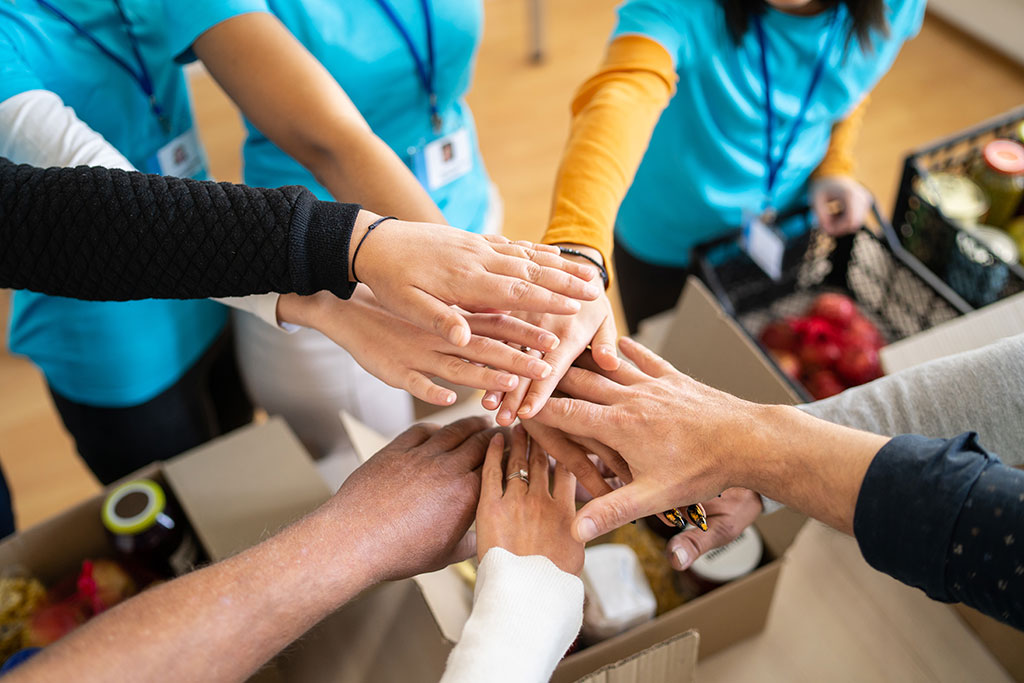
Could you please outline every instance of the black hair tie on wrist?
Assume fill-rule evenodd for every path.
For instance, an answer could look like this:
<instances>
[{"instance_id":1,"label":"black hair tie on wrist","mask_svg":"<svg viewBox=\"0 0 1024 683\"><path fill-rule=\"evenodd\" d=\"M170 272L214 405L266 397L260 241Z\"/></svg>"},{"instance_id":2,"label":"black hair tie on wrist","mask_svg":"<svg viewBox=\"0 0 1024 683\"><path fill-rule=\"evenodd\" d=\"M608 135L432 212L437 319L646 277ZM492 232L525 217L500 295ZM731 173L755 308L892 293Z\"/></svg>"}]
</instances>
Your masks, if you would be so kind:
<instances>
[{"instance_id":1,"label":"black hair tie on wrist","mask_svg":"<svg viewBox=\"0 0 1024 683\"><path fill-rule=\"evenodd\" d=\"M365 241L372 231L384 222L388 220L398 220L393 216L387 216L379 218L369 225L364 235L360 238L352 257L351 268L353 279L356 283L361 283L361 281L356 274L355 266L357 257Z\"/></svg>"},{"instance_id":2,"label":"black hair tie on wrist","mask_svg":"<svg viewBox=\"0 0 1024 683\"><path fill-rule=\"evenodd\" d=\"M590 262L597 267L605 288L607 290L609 286L609 277L605 267L595 259L587 255L576 249L560 246L559 249L562 255L570 255L580 257Z\"/></svg>"}]
</instances>

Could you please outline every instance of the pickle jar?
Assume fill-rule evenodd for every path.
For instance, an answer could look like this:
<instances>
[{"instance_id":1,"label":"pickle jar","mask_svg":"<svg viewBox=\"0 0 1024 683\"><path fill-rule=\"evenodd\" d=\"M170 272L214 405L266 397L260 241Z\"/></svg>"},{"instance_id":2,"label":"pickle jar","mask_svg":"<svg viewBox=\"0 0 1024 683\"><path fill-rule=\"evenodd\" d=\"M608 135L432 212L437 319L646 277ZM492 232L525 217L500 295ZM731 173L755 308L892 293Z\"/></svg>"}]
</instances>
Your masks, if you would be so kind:
<instances>
[{"instance_id":1,"label":"pickle jar","mask_svg":"<svg viewBox=\"0 0 1024 683\"><path fill-rule=\"evenodd\" d=\"M974 180L985 192L988 197L990 206L987 218L987 223L1004 229L1014 215L1024 196L1024 145L1009 139L998 139L987 143L983 149L981 158L974 164L971 175Z\"/></svg>"},{"instance_id":2,"label":"pickle jar","mask_svg":"<svg viewBox=\"0 0 1024 683\"><path fill-rule=\"evenodd\" d=\"M128 561L164 576L176 576L191 570L198 559L198 547L183 515L163 487L152 479L137 479L118 486L105 499L101 514L104 526L115 550Z\"/></svg>"}]
</instances>

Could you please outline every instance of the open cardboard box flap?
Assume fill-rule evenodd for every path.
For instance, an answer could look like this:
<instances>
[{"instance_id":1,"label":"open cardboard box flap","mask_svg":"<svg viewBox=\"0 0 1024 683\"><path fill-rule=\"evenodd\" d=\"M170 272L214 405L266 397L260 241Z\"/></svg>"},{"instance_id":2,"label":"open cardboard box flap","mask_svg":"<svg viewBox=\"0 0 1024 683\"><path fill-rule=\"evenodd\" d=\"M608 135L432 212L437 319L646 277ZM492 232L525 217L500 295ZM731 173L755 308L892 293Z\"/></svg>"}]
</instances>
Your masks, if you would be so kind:
<instances>
[{"instance_id":1,"label":"open cardboard box flap","mask_svg":"<svg viewBox=\"0 0 1024 683\"><path fill-rule=\"evenodd\" d=\"M265 424L238 430L164 463L163 473L192 524L198 538L212 560L219 561L258 543L317 507L330 497L331 492L317 472L308 454L281 418L272 418Z\"/></svg>"},{"instance_id":2,"label":"open cardboard box flap","mask_svg":"<svg viewBox=\"0 0 1024 683\"><path fill-rule=\"evenodd\" d=\"M671 324L660 349L654 349L680 371L704 383L749 401L777 404L793 404L799 402L799 397L790 385L766 359L758 347L741 328L736 321L723 310L713 295L699 279L691 276L687 281Z\"/></svg>"}]
</instances>

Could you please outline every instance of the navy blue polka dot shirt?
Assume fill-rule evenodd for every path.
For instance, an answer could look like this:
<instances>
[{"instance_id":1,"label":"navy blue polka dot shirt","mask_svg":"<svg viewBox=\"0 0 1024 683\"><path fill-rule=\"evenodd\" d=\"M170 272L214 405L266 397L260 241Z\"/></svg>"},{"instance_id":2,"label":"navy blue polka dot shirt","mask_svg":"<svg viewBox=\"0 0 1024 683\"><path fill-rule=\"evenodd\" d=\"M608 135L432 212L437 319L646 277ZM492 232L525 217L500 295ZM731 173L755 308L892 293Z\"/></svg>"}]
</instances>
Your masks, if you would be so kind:
<instances>
[{"instance_id":1,"label":"navy blue polka dot shirt","mask_svg":"<svg viewBox=\"0 0 1024 683\"><path fill-rule=\"evenodd\" d=\"M973 431L948 440L909 435L896 437L880 450L867 471L857 500L853 530L865 559L875 568L922 590L934 599L946 602L961 602L1010 625L1024 630L1024 472L1008 467L981 446Z\"/></svg>"}]
</instances>

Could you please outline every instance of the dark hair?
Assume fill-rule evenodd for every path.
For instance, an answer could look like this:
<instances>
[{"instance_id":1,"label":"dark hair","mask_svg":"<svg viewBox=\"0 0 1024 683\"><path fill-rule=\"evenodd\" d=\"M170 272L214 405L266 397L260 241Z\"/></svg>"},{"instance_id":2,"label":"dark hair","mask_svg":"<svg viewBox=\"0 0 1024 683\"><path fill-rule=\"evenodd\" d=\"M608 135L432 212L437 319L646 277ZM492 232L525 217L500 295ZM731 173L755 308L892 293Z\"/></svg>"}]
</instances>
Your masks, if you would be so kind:
<instances>
[{"instance_id":1,"label":"dark hair","mask_svg":"<svg viewBox=\"0 0 1024 683\"><path fill-rule=\"evenodd\" d=\"M846 6L851 19L847 41L856 36L864 51L869 51L872 47L871 32L873 28L888 37L889 28L885 13L885 0L818 0L825 10L842 4ZM739 43L748 29L752 15L764 14L769 4L764 0L718 0L724 9L726 25L735 42Z\"/></svg>"}]
</instances>

